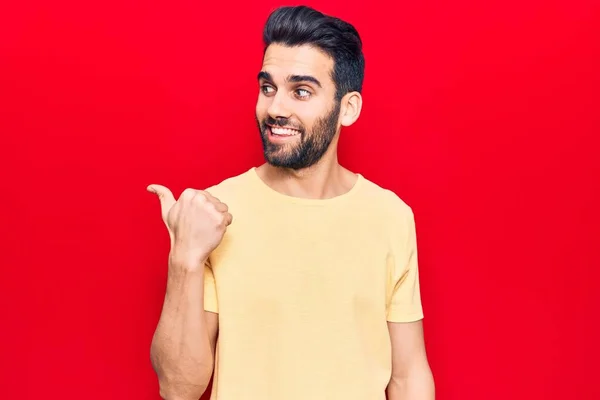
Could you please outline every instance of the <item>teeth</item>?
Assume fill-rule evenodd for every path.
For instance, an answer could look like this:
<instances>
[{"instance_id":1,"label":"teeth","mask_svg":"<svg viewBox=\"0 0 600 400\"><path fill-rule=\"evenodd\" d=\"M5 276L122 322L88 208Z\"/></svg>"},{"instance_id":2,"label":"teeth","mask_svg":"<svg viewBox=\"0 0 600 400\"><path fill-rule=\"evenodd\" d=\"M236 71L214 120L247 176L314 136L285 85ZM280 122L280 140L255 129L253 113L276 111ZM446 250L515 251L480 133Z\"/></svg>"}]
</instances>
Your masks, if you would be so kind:
<instances>
[{"instance_id":1,"label":"teeth","mask_svg":"<svg viewBox=\"0 0 600 400\"><path fill-rule=\"evenodd\" d=\"M271 131L274 135L291 136L295 135L299 133L297 130L292 129L275 127L271 127Z\"/></svg>"}]
</instances>

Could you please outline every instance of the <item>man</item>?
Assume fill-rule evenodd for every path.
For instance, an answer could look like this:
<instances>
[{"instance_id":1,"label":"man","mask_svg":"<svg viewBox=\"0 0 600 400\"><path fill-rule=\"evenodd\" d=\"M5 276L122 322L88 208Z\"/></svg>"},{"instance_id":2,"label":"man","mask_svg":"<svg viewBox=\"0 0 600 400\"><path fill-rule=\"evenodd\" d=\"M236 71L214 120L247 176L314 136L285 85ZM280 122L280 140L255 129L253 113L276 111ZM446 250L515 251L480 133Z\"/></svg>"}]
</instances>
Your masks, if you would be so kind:
<instances>
[{"instance_id":1,"label":"man","mask_svg":"<svg viewBox=\"0 0 600 400\"><path fill-rule=\"evenodd\" d=\"M199 399L213 377L211 400L384 400L423 400L434 400L434 385L424 346L414 218L411 210L398 196L338 164L337 147L341 126L349 126L359 118L364 62L359 35L351 25L306 7L282 7L271 14L264 29L265 52L258 78L259 89L256 116L267 162L203 191L187 189L176 202L168 188L152 184L147 189L158 195L171 241L167 288L162 313L152 342L151 359L159 381L161 397L168 400Z\"/></svg>"}]
</instances>

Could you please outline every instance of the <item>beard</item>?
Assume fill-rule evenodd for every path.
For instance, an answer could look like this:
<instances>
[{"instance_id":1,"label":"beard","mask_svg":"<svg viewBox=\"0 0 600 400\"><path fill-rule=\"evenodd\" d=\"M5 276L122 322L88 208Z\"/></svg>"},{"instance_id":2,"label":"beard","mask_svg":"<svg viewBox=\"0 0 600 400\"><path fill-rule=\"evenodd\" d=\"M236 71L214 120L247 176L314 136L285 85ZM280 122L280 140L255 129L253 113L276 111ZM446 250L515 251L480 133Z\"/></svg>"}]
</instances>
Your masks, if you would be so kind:
<instances>
[{"instance_id":1,"label":"beard","mask_svg":"<svg viewBox=\"0 0 600 400\"><path fill-rule=\"evenodd\" d=\"M341 106L340 102L335 102L333 109L327 114L316 121L312 130L308 133L304 126L297 124L293 124L288 118L279 118L275 119L268 117L261 121L256 118L261 136L263 146L264 158L270 164L277 167L286 168L296 170L307 168L318 162L326 152L335 136L337 129L337 123ZM293 144L282 143L280 144L270 142L268 136L268 128L267 124L274 126L289 127L299 130L300 140Z\"/></svg>"}]
</instances>

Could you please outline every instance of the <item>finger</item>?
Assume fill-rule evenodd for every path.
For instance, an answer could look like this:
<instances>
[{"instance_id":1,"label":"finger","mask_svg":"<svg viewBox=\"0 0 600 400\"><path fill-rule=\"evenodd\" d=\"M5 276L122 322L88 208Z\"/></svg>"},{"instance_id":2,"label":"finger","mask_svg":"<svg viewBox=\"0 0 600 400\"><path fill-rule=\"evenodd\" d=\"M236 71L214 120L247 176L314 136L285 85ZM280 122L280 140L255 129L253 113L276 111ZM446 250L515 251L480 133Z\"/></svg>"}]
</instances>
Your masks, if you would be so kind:
<instances>
[{"instance_id":1,"label":"finger","mask_svg":"<svg viewBox=\"0 0 600 400\"><path fill-rule=\"evenodd\" d=\"M226 226L229 226L232 222L233 218L231 213L227 212L225 212L224 215Z\"/></svg>"},{"instance_id":2,"label":"finger","mask_svg":"<svg viewBox=\"0 0 600 400\"><path fill-rule=\"evenodd\" d=\"M215 204L220 203L220 200L211 194L207 191L201 191L201 193L203 193L209 201Z\"/></svg>"},{"instance_id":3,"label":"finger","mask_svg":"<svg viewBox=\"0 0 600 400\"><path fill-rule=\"evenodd\" d=\"M229 210L227 205L224 203L219 202L217 203L213 203L216 210L222 213L226 212Z\"/></svg>"},{"instance_id":4,"label":"finger","mask_svg":"<svg viewBox=\"0 0 600 400\"><path fill-rule=\"evenodd\" d=\"M156 184L152 184L147 187L148 191L157 195L159 199L161 206L161 215L165 221L167 216L168 212L175 203L175 199L172 193L169 189L164 186Z\"/></svg>"}]
</instances>

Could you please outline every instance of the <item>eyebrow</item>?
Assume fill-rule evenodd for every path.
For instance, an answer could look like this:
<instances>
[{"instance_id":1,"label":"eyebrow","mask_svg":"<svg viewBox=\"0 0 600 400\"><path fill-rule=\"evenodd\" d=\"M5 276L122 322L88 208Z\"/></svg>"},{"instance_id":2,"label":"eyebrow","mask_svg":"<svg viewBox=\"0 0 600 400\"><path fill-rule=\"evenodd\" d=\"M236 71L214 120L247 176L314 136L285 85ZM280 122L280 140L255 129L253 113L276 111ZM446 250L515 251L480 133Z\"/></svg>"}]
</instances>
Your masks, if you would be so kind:
<instances>
[{"instance_id":1,"label":"eyebrow","mask_svg":"<svg viewBox=\"0 0 600 400\"><path fill-rule=\"evenodd\" d=\"M289 75L286 80L288 82L300 83L301 82L310 82L316 84L320 89L322 86L318 79L312 76L308 75ZM257 76L258 80L264 80L272 82L273 80L269 72L264 71L260 71Z\"/></svg>"}]
</instances>

